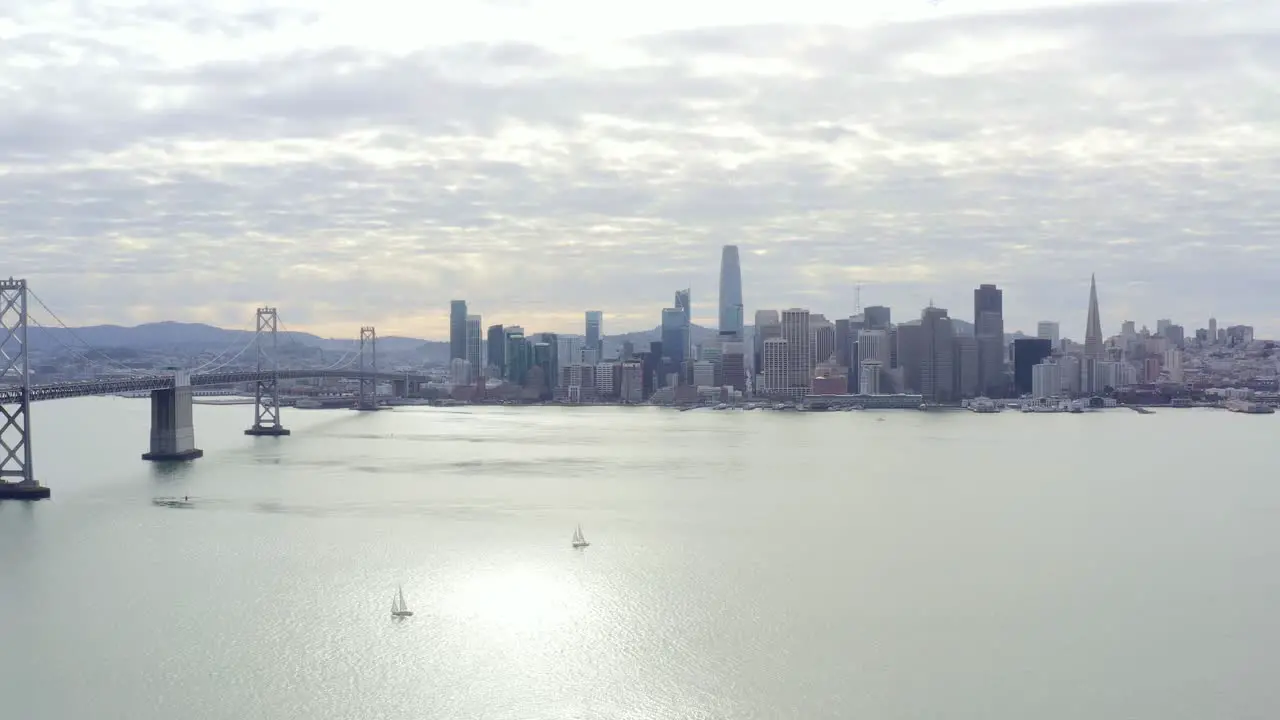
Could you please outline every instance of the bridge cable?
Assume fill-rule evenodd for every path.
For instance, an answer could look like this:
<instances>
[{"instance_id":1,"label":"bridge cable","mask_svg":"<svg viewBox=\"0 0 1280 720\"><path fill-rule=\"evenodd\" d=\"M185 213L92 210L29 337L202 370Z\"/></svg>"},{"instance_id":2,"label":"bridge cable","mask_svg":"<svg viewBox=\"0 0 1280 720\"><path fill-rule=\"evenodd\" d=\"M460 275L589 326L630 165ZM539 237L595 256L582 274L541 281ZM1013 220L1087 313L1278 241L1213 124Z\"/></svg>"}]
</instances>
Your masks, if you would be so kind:
<instances>
[{"instance_id":1,"label":"bridge cable","mask_svg":"<svg viewBox=\"0 0 1280 720\"><path fill-rule=\"evenodd\" d=\"M222 360L227 354L237 347L238 339L232 341L220 351L212 356L202 364L189 370L190 373L197 373ZM257 338L256 330L250 330L238 329L230 332L247 333L250 335L250 344Z\"/></svg>"},{"instance_id":2,"label":"bridge cable","mask_svg":"<svg viewBox=\"0 0 1280 720\"><path fill-rule=\"evenodd\" d=\"M197 370L207 374L214 372L234 362L247 352L250 348L255 346L257 339L257 333L254 333L253 337L234 355L224 361L213 367L208 367L209 362L190 372L195 373Z\"/></svg>"},{"instance_id":3,"label":"bridge cable","mask_svg":"<svg viewBox=\"0 0 1280 720\"><path fill-rule=\"evenodd\" d=\"M358 357L359 352L359 348L357 347L346 351L334 364L317 369L324 371L339 369L346 369L355 363ZM282 335L293 332L288 330L283 320L277 315L278 332Z\"/></svg>"},{"instance_id":4,"label":"bridge cable","mask_svg":"<svg viewBox=\"0 0 1280 720\"><path fill-rule=\"evenodd\" d=\"M40 330L55 343L75 358L92 367L112 370L121 369L137 375L140 371L136 369L117 364L118 367L114 367L110 364L89 357L83 350L69 345L54 332L55 328L48 327L35 318L29 315L28 323L36 329Z\"/></svg>"},{"instance_id":5,"label":"bridge cable","mask_svg":"<svg viewBox=\"0 0 1280 720\"><path fill-rule=\"evenodd\" d=\"M62 330L66 331L72 338L82 343L85 347L101 356L109 364L131 373L138 373L139 371L116 360L92 345L85 340L62 320L40 297L36 292L28 287L27 292L52 318ZM28 321L45 330L47 334L69 351L74 350L55 335L51 329L34 320L28 314Z\"/></svg>"}]
</instances>

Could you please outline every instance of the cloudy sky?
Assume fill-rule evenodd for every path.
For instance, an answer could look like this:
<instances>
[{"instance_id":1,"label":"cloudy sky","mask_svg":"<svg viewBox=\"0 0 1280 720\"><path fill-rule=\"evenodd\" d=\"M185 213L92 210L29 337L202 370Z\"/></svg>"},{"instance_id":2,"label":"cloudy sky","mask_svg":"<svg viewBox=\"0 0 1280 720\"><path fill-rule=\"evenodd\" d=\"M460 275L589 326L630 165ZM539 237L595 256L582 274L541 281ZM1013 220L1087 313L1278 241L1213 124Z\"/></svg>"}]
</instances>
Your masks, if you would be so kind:
<instances>
[{"instance_id":1,"label":"cloudy sky","mask_svg":"<svg viewBox=\"0 0 1280 720\"><path fill-rule=\"evenodd\" d=\"M1169 316L1193 329L1214 315L1280 337L1280 5L1272 0L1053 2L1045 0L724 1L472 0L462 3L393 0L6 0L0 4L0 245L5 275L23 276L69 324L176 319L248 327L257 304L276 304L287 327L346 337L373 323L381 333L445 338L449 299L464 298L486 321L581 333L583 309L605 310L607 332L652 327L678 287L692 286L696 320L714 326L719 246L742 247L746 310L799 306L836 317L851 314L858 282L864 304L890 304L898 320L913 318L929 300L971 320L973 286L992 281L1005 288L1006 327L1033 331L1036 319L1060 319L1065 335L1082 335L1090 271L1098 274L1104 330Z\"/></svg>"}]
</instances>

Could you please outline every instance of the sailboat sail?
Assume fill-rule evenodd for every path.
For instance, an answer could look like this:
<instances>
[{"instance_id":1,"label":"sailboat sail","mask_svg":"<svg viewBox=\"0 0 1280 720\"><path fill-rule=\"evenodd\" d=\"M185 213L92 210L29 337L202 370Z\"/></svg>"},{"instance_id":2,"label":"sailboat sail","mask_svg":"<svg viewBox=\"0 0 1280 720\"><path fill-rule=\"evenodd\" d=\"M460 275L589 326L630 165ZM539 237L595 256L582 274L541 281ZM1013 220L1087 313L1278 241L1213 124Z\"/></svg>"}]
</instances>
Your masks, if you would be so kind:
<instances>
[{"instance_id":1,"label":"sailboat sail","mask_svg":"<svg viewBox=\"0 0 1280 720\"><path fill-rule=\"evenodd\" d=\"M398 586L397 594L393 599L391 614L396 617L403 617L410 616L414 613L408 610L407 605L404 598L402 586Z\"/></svg>"}]
</instances>

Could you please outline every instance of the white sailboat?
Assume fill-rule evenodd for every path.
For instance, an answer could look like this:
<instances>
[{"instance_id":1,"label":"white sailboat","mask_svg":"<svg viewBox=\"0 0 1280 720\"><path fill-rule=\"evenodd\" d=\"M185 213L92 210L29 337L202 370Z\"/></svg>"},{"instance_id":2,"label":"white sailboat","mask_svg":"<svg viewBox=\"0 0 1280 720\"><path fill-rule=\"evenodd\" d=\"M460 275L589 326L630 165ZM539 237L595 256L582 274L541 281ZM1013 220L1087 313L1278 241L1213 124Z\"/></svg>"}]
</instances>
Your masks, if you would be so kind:
<instances>
[{"instance_id":1,"label":"white sailboat","mask_svg":"<svg viewBox=\"0 0 1280 720\"><path fill-rule=\"evenodd\" d=\"M573 536L572 545L575 548L586 548L590 543L585 540L580 524L576 528Z\"/></svg>"},{"instance_id":2,"label":"white sailboat","mask_svg":"<svg viewBox=\"0 0 1280 720\"><path fill-rule=\"evenodd\" d=\"M399 618L412 616L413 612L408 609L404 598L402 585L398 587L397 595L393 598L393 602L391 610L391 616Z\"/></svg>"}]
</instances>

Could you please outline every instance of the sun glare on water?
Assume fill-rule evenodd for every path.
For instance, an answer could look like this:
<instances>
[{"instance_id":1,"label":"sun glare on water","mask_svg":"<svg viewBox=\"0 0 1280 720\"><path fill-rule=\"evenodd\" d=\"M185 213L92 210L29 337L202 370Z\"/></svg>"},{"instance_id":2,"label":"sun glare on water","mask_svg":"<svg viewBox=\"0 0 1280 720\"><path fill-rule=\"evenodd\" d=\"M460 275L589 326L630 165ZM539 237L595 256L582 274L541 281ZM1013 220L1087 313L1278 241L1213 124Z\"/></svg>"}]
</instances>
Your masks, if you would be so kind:
<instances>
[{"instance_id":1,"label":"sun glare on water","mask_svg":"<svg viewBox=\"0 0 1280 720\"><path fill-rule=\"evenodd\" d=\"M480 569L460 581L456 589L443 602L443 610L449 614L465 618L478 625L502 633L538 633L552 630L572 622L587 609L588 596L578 579L565 574L562 568L551 568L528 564Z\"/></svg>"}]
</instances>

